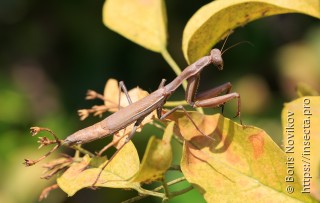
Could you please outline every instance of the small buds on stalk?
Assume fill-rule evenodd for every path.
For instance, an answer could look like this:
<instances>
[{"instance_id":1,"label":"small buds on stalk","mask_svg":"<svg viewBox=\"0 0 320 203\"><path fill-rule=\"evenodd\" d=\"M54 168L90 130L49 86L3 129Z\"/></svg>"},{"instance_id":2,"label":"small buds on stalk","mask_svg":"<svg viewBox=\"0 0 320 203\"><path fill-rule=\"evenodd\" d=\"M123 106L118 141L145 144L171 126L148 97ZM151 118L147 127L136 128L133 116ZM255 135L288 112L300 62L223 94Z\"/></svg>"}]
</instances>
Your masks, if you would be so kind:
<instances>
[{"instance_id":1,"label":"small buds on stalk","mask_svg":"<svg viewBox=\"0 0 320 203\"><path fill-rule=\"evenodd\" d=\"M62 141L58 139L58 138L51 130L47 128L36 127L32 127L31 126L30 131L32 135L33 136L37 135L40 131L46 131L50 133L54 138L56 140L51 140L46 137L39 137L39 139L38 143L40 143L40 146L37 148L39 149L45 146L53 144L58 144L54 147L47 153L38 159L36 160L25 159L25 160L24 164L27 166L31 166L35 164L48 156L53 152L60 146Z\"/></svg>"}]
</instances>

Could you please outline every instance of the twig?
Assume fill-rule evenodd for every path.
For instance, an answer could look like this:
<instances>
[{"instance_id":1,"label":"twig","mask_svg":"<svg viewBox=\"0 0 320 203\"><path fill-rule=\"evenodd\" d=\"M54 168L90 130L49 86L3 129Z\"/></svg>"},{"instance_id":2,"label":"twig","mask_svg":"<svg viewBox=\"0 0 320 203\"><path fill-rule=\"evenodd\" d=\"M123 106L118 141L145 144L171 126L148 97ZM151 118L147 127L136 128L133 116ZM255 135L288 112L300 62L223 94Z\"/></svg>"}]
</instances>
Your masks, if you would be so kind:
<instances>
[{"instance_id":1,"label":"twig","mask_svg":"<svg viewBox=\"0 0 320 203\"><path fill-rule=\"evenodd\" d=\"M166 199L170 197L171 196L167 183L165 181L164 176L161 180L165 195Z\"/></svg>"},{"instance_id":2,"label":"twig","mask_svg":"<svg viewBox=\"0 0 320 203\"><path fill-rule=\"evenodd\" d=\"M171 198L178 196L187 192L188 192L193 189L193 187L191 184L190 186L186 188L179 191L172 192L170 195L170 199Z\"/></svg>"},{"instance_id":3,"label":"twig","mask_svg":"<svg viewBox=\"0 0 320 203\"><path fill-rule=\"evenodd\" d=\"M140 196L138 196L134 197L122 202L123 203L131 203L142 199L151 195L148 194L140 193ZM167 186L171 186L172 185L183 181L187 179L185 177L181 177L181 178L176 179L167 183ZM163 186L160 186L158 187L153 190L152 191L156 192L161 190L162 188L163 190ZM179 190L178 192L180 192Z\"/></svg>"}]
</instances>

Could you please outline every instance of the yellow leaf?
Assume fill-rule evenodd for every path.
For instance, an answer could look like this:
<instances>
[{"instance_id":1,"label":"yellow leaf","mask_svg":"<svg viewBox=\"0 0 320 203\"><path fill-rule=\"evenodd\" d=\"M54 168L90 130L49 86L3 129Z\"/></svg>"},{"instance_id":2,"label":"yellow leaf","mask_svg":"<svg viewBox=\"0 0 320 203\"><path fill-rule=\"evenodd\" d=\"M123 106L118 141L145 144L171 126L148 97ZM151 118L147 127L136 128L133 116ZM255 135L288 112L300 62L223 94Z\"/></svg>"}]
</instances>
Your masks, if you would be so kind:
<instances>
[{"instance_id":1,"label":"yellow leaf","mask_svg":"<svg viewBox=\"0 0 320 203\"><path fill-rule=\"evenodd\" d=\"M217 0L202 7L195 13L186 25L183 35L183 49L184 55L188 62L192 63L209 52L214 45L237 27L242 26L252 21L263 17L280 14L289 13L300 13L312 16L320 19L320 0L238 0Z\"/></svg>"},{"instance_id":2,"label":"yellow leaf","mask_svg":"<svg viewBox=\"0 0 320 203\"><path fill-rule=\"evenodd\" d=\"M168 143L170 144L173 134L174 124L174 122L170 122L167 126L164 132L163 137L163 141L164 143Z\"/></svg>"},{"instance_id":3,"label":"yellow leaf","mask_svg":"<svg viewBox=\"0 0 320 203\"><path fill-rule=\"evenodd\" d=\"M162 140L160 140L152 136L149 140L143 159L140 170L136 175L131 181L134 182L151 182L155 180L158 180L163 177L164 173L168 170L172 162L172 149L170 144L173 133L174 122L170 122L166 128Z\"/></svg>"},{"instance_id":4,"label":"yellow leaf","mask_svg":"<svg viewBox=\"0 0 320 203\"><path fill-rule=\"evenodd\" d=\"M316 89L315 89L311 86L306 83L302 82L299 82L297 85L297 90L296 88L297 95L298 97L311 96L318 96L319 94Z\"/></svg>"},{"instance_id":5,"label":"yellow leaf","mask_svg":"<svg viewBox=\"0 0 320 203\"><path fill-rule=\"evenodd\" d=\"M98 181L95 186L101 187L122 188L126 188L139 189L140 187L139 183L133 183L128 180L138 172L139 168L139 158L136 149L132 143L133 142L129 142L122 149L104 170L101 174ZM83 188L90 187L92 186L101 170L101 168L95 167L96 163L90 166L92 159L87 156L84 156L81 162L73 164L69 169L65 171L63 175L56 180L60 188L70 196L74 195L78 191ZM101 167L105 164L103 163L99 166ZM98 160L93 160L93 162L97 162Z\"/></svg>"},{"instance_id":6,"label":"yellow leaf","mask_svg":"<svg viewBox=\"0 0 320 203\"><path fill-rule=\"evenodd\" d=\"M110 107L111 108L107 111L113 112L117 111L118 107L119 100L118 102L119 93L120 89L119 91L118 81L115 79L111 78L107 80L104 90L104 100L105 98L104 104L106 107Z\"/></svg>"},{"instance_id":7,"label":"yellow leaf","mask_svg":"<svg viewBox=\"0 0 320 203\"><path fill-rule=\"evenodd\" d=\"M133 182L144 182L149 183L153 181L158 180L162 178L164 174L170 166L172 161L172 151L170 143L167 143L152 136L149 140L149 141L140 169L136 176L130 181Z\"/></svg>"},{"instance_id":8,"label":"yellow leaf","mask_svg":"<svg viewBox=\"0 0 320 203\"><path fill-rule=\"evenodd\" d=\"M291 159L288 165L289 168L288 173L293 173L298 175L299 179L295 179L294 182L299 182L304 186L303 190L297 190L300 191L310 192L316 199L320 200L320 155L319 151L320 141L320 101L320 96L310 96L308 97L303 97L286 104L282 112L283 133L284 143L284 151L286 152L286 156Z\"/></svg>"},{"instance_id":9,"label":"yellow leaf","mask_svg":"<svg viewBox=\"0 0 320 203\"><path fill-rule=\"evenodd\" d=\"M119 101L119 96L120 96L120 104L121 107L125 107L129 105L128 99L123 91L121 91L121 95L120 95L119 94L120 90L119 83L116 79L111 78L107 80L104 90L104 97L105 101L104 104L108 109L109 112L114 112L118 111ZM128 93L133 103L149 95L150 94L146 91L138 87L136 87L128 91Z\"/></svg>"},{"instance_id":10,"label":"yellow leaf","mask_svg":"<svg viewBox=\"0 0 320 203\"><path fill-rule=\"evenodd\" d=\"M156 52L160 52L166 48L167 33L166 26L166 15L165 4L163 0L106 0L103 9L103 20L104 24L112 30L122 35L132 41L146 48Z\"/></svg>"},{"instance_id":11,"label":"yellow leaf","mask_svg":"<svg viewBox=\"0 0 320 203\"><path fill-rule=\"evenodd\" d=\"M288 184L284 181L287 173L285 154L262 129L252 127L239 125L224 117L218 114L211 116L204 115L194 112L189 112L194 121L205 134L216 140L209 139L199 133L183 113L176 113L169 118L175 120L178 127L176 130L185 138L181 166L182 171L188 181L203 194L207 202L248 202L310 202L314 201L310 195L306 194L301 194L301 185L297 181L291 184L295 188L295 192L291 194L285 191Z\"/></svg>"}]
</instances>

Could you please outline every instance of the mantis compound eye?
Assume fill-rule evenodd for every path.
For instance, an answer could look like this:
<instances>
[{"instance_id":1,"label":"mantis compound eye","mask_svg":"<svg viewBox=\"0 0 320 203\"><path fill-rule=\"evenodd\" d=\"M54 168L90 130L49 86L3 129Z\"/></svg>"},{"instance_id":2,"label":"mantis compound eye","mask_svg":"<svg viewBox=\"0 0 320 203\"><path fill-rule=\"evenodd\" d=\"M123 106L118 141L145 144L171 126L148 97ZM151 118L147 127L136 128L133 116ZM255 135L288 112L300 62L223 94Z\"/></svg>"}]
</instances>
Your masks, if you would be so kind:
<instances>
[{"instance_id":1,"label":"mantis compound eye","mask_svg":"<svg viewBox=\"0 0 320 203\"><path fill-rule=\"evenodd\" d=\"M219 70L223 70L223 61L220 62L222 63L216 64L215 65L218 69Z\"/></svg>"}]
</instances>

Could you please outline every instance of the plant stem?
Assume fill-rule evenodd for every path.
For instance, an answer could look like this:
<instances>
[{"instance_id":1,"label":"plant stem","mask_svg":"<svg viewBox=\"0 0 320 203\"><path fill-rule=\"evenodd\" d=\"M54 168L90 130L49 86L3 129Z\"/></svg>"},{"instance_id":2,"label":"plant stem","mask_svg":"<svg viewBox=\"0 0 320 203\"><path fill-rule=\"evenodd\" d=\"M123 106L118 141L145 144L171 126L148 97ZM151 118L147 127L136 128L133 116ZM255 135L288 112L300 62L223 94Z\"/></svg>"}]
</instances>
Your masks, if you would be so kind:
<instances>
[{"instance_id":1,"label":"plant stem","mask_svg":"<svg viewBox=\"0 0 320 203\"><path fill-rule=\"evenodd\" d=\"M178 196L187 192L193 189L193 187L191 184L190 186L186 188L179 191L176 191L171 193L170 198L172 198L176 196Z\"/></svg>"},{"instance_id":2,"label":"plant stem","mask_svg":"<svg viewBox=\"0 0 320 203\"><path fill-rule=\"evenodd\" d=\"M164 107L174 107L180 105L188 105L188 103L184 100L180 100L182 101L167 101L164 105Z\"/></svg>"},{"instance_id":3,"label":"plant stem","mask_svg":"<svg viewBox=\"0 0 320 203\"><path fill-rule=\"evenodd\" d=\"M140 193L139 189L138 192L141 194L138 196L134 197L122 202L123 203L131 203L142 199L150 195L151 194L145 194L144 192ZM167 186L169 186L183 181L187 179L185 177L181 177L181 178L176 179L167 183ZM155 192L156 192L164 188L162 187L164 186L160 186L156 188L152 191ZM182 193L181 191L177 191L180 192L181 195ZM184 190L189 189L187 187L186 189L184 189ZM165 198L163 194L163 199ZM191 189L187 190L189 191ZM174 194L175 196L177 195L175 194ZM151 192L150 190L149 192ZM155 194L154 196L156 196Z\"/></svg>"},{"instance_id":4,"label":"plant stem","mask_svg":"<svg viewBox=\"0 0 320 203\"><path fill-rule=\"evenodd\" d=\"M172 69L176 74L178 77L181 73L181 69L179 67L168 52L167 49L164 49L161 53L164 58L170 66ZM186 81L183 81L182 85L184 89L185 91L187 86L187 85Z\"/></svg>"},{"instance_id":5,"label":"plant stem","mask_svg":"<svg viewBox=\"0 0 320 203\"><path fill-rule=\"evenodd\" d=\"M155 196L160 198L165 199L165 195L164 194L153 191L146 190L142 188L137 188L135 189L139 192L140 196L137 196L124 201L121 203L131 203L139 200L144 198L148 196Z\"/></svg>"},{"instance_id":6,"label":"plant stem","mask_svg":"<svg viewBox=\"0 0 320 203\"><path fill-rule=\"evenodd\" d=\"M89 151L83 148L79 145L73 145L69 147L73 149L74 149L78 151L79 151L84 154L88 154L90 157L94 157L95 155Z\"/></svg>"},{"instance_id":7,"label":"plant stem","mask_svg":"<svg viewBox=\"0 0 320 203\"><path fill-rule=\"evenodd\" d=\"M178 178L167 183L168 186L181 182L186 180L186 178L185 177L182 177ZM161 187L161 186L155 189L154 191L158 191L159 190L155 190L157 189Z\"/></svg>"},{"instance_id":8,"label":"plant stem","mask_svg":"<svg viewBox=\"0 0 320 203\"><path fill-rule=\"evenodd\" d=\"M79 158L80 156L80 152L81 151L77 150L75 152L74 158ZM81 146L80 144L79 146Z\"/></svg>"},{"instance_id":9,"label":"plant stem","mask_svg":"<svg viewBox=\"0 0 320 203\"><path fill-rule=\"evenodd\" d=\"M180 105L184 105L182 106L187 105L189 104L184 100L180 100L182 101L167 101L164 105L164 107L174 107ZM204 114L204 112L202 108L196 108L196 109L199 113Z\"/></svg>"},{"instance_id":10,"label":"plant stem","mask_svg":"<svg viewBox=\"0 0 320 203\"><path fill-rule=\"evenodd\" d=\"M137 191L141 194L147 196L155 196L161 198L165 198L165 195L162 193L161 193L154 191L146 190L142 188L141 188Z\"/></svg>"},{"instance_id":11,"label":"plant stem","mask_svg":"<svg viewBox=\"0 0 320 203\"><path fill-rule=\"evenodd\" d=\"M165 194L166 198L169 198L171 195L169 191L169 189L167 183L166 183L164 178L161 179L162 184Z\"/></svg>"}]
</instances>

